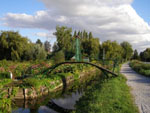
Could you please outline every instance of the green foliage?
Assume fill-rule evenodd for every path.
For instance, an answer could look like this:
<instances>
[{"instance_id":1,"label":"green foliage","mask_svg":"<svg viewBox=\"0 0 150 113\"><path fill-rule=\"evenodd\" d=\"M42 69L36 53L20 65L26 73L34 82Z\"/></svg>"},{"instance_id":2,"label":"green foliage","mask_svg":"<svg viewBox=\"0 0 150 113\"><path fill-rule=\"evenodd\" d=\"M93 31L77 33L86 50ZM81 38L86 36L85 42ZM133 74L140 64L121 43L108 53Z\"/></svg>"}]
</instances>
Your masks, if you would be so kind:
<instances>
[{"instance_id":1,"label":"green foliage","mask_svg":"<svg viewBox=\"0 0 150 113\"><path fill-rule=\"evenodd\" d=\"M98 79L97 82L96 82L90 86L88 88L85 92L85 93L79 100L76 104L76 111L73 112L80 113L137 113L138 111L138 110L133 103L133 100L129 91L129 87L126 84L126 80L123 76L119 76L114 78L108 79Z\"/></svg>"},{"instance_id":2,"label":"green foliage","mask_svg":"<svg viewBox=\"0 0 150 113\"><path fill-rule=\"evenodd\" d=\"M27 47L28 45L28 39L26 38L21 36L18 32L8 31L1 31L0 38L0 51L1 55L0 56L0 61L1 59L14 60L20 60L23 54L23 53Z\"/></svg>"},{"instance_id":3,"label":"green foliage","mask_svg":"<svg viewBox=\"0 0 150 113\"><path fill-rule=\"evenodd\" d=\"M111 42L110 40L103 42L100 48L101 52L100 51L100 56L101 60L103 57L103 53L105 57L105 59L111 59L115 60L116 59L121 60L122 58L123 50L121 46L115 41Z\"/></svg>"},{"instance_id":4,"label":"green foliage","mask_svg":"<svg viewBox=\"0 0 150 113\"><path fill-rule=\"evenodd\" d=\"M71 31L72 33L72 29L70 28L68 28L64 26L61 27L57 26L56 28L56 32L53 34L55 35L57 39L57 44L56 42L54 46L53 47L53 51L55 52L59 52L57 51L62 50L64 53L66 61L67 60L69 60L74 54L73 46L72 43L73 41Z\"/></svg>"},{"instance_id":5,"label":"green foliage","mask_svg":"<svg viewBox=\"0 0 150 113\"><path fill-rule=\"evenodd\" d=\"M29 88L33 87L37 89L41 86L41 81L39 79L35 78L26 78L28 79L24 79L23 82L22 87L25 86L23 87L28 87Z\"/></svg>"},{"instance_id":6,"label":"green foliage","mask_svg":"<svg viewBox=\"0 0 150 113\"><path fill-rule=\"evenodd\" d=\"M150 77L150 64L146 64L140 61L134 60L130 62L130 67L137 72L145 76L146 76Z\"/></svg>"},{"instance_id":7,"label":"green foliage","mask_svg":"<svg viewBox=\"0 0 150 113\"><path fill-rule=\"evenodd\" d=\"M134 53L132 57L133 60L139 60L140 58L136 49L135 48Z\"/></svg>"},{"instance_id":8,"label":"green foliage","mask_svg":"<svg viewBox=\"0 0 150 113\"><path fill-rule=\"evenodd\" d=\"M6 88L3 87L6 85L7 85L7 84L12 82L12 80L8 79L1 79L0 82L0 90L1 88L0 95L0 113L7 113L11 112L11 105L12 101L11 103L11 96L10 98L6 98L6 92ZM1 90L4 88L5 90ZM14 92L12 96L15 94Z\"/></svg>"},{"instance_id":9,"label":"green foliage","mask_svg":"<svg viewBox=\"0 0 150 113\"><path fill-rule=\"evenodd\" d=\"M45 41L44 44L45 51L49 53L51 49L51 45L49 41Z\"/></svg>"},{"instance_id":10,"label":"green foliage","mask_svg":"<svg viewBox=\"0 0 150 113\"><path fill-rule=\"evenodd\" d=\"M36 44L31 43L26 37L22 37L18 32L10 31L1 31L0 38L0 60L4 59L16 61L23 60L30 60L45 59L47 55L47 54L44 47L42 46L42 42L39 40L37 40Z\"/></svg>"},{"instance_id":11,"label":"green foliage","mask_svg":"<svg viewBox=\"0 0 150 113\"><path fill-rule=\"evenodd\" d=\"M33 55L33 59L35 60L39 59L37 60L44 60L46 57L46 51L45 51L43 46L41 46L38 44L36 45L34 45L33 52L34 50Z\"/></svg>"},{"instance_id":12,"label":"green foliage","mask_svg":"<svg viewBox=\"0 0 150 113\"><path fill-rule=\"evenodd\" d=\"M122 42L121 45L123 49L123 58L126 60L130 60L131 56L132 58L133 50L131 44L128 42Z\"/></svg>"},{"instance_id":13,"label":"green foliage","mask_svg":"<svg viewBox=\"0 0 150 113\"><path fill-rule=\"evenodd\" d=\"M37 39L36 44L39 44L41 47L43 44L40 39Z\"/></svg>"},{"instance_id":14,"label":"green foliage","mask_svg":"<svg viewBox=\"0 0 150 113\"><path fill-rule=\"evenodd\" d=\"M140 57L142 61L149 62L150 62L150 48L147 48L147 49L140 53Z\"/></svg>"},{"instance_id":15,"label":"green foliage","mask_svg":"<svg viewBox=\"0 0 150 113\"><path fill-rule=\"evenodd\" d=\"M99 39L97 38L93 38L92 35L92 33L90 37L91 38L84 38L84 36L81 40L81 51L83 55L83 57L89 57L91 59L95 60L96 59L97 61L99 53L99 48L100 44L99 43Z\"/></svg>"},{"instance_id":16,"label":"green foliage","mask_svg":"<svg viewBox=\"0 0 150 113\"><path fill-rule=\"evenodd\" d=\"M60 50L65 48L66 50L69 46L70 48L70 42L72 35L71 34L72 30L73 29L62 26L62 27L57 26L56 28L56 32L53 34L56 36L57 40L57 44Z\"/></svg>"},{"instance_id":17,"label":"green foliage","mask_svg":"<svg viewBox=\"0 0 150 113\"><path fill-rule=\"evenodd\" d=\"M23 59L28 60L45 60L47 55L46 50L45 52L44 46L43 46L39 44L30 44L29 48L24 52L24 54Z\"/></svg>"},{"instance_id":18,"label":"green foliage","mask_svg":"<svg viewBox=\"0 0 150 113\"><path fill-rule=\"evenodd\" d=\"M10 73L8 72L3 72L1 73L0 74L0 79L9 78L10 78Z\"/></svg>"},{"instance_id":19,"label":"green foliage","mask_svg":"<svg viewBox=\"0 0 150 113\"><path fill-rule=\"evenodd\" d=\"M63 51L58 51L60 52L55 53L52 59L53 59L54 63L54 64L58 64L58 63L66 61L65 60L65 56Z\"/></svg>"}]
</instances>

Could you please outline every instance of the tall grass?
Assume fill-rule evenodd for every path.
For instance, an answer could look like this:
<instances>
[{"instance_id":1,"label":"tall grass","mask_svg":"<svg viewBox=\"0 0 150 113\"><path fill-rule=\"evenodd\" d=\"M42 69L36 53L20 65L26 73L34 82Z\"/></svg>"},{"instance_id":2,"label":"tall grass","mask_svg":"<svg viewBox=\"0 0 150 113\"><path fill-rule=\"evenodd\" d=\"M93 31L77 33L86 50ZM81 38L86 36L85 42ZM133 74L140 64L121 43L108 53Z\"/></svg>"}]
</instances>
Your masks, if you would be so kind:
<instances>
[{"instance_id":1,"label":"tall grass","mask_svg":"<svg viewBox=\"0 0 150 113\"><path fill-rule=\"evenodd\" d=\"M97 83L88 88L86 92L83 97L82 96L78 102L77 101L76 107L76 111L73 112L80 113L138 113L138 110L136 106L134 105L132 97L129 91L129 87L126 84L126 80L122 75L115 78L100 80L97 81Z\"/></svg>"},{"instance_id":2,"label":"tall grass","mask_svg":"<svg viewBox=\"0 0 150 113\"><path fill-rule=\"evenodd\" d=\"M140 61L135 60L130 62L130 66L132 69L138 73L143 75L146 76L150 77L150 64L146 64Z\"/></svg>"}]
</instances>

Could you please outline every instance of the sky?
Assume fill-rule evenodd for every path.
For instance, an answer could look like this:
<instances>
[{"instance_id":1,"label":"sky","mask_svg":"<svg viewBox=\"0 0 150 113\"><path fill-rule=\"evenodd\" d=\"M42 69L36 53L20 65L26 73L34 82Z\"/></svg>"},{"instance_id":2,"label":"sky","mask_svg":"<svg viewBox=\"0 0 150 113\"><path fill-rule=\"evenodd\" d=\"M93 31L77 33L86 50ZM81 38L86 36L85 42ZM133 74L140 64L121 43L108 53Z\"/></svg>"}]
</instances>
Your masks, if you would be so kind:
<instances>
[{"instance_id":1,"label":"sky","mask_svg":"<svg viewBox=\"0 0 150 113\"><path fill-rule=\"evenodd\" d=\"M39 37L42 41L49 40L52 44L57 40L53 34L57 25L70 27L74 30L85 30L89 32L92 32L94 36L99 38L101 42L108 40L116 41L120 43L123 41L127 41L131 43L134 49L137 49L138 51L142 51L150 46L150 8L148 5L150 4L150 0L81 0L25 0L1 0L0 7L0 30L10 30L19 31L20 34L29 38L34 43Z\"/></svg>"}]
</instances>

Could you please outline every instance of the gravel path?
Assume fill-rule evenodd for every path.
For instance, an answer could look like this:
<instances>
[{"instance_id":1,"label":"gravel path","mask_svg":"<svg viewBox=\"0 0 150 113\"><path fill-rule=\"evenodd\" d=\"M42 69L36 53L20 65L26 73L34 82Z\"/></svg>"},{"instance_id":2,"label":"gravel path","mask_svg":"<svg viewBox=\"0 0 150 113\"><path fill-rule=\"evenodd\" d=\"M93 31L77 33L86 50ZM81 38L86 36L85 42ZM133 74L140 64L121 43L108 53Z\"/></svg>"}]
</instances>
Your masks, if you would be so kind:
<instances>
[{"instance_id":1,"label":"gravel path","mask_svg":"<svg viewBox=\"0 0 150 113\"><path fill-rule=\"evenodd\" d=\"M127 79L127 83L129 87L130 86L132 88L131 92L135 99L135 102L139 109L140 113L150 113L150 78L143 76L139 74L138 74L130 68L128 63L124 64L123 64L121 69L121 73L124 74Z\"/></svg>"}]
</instances>

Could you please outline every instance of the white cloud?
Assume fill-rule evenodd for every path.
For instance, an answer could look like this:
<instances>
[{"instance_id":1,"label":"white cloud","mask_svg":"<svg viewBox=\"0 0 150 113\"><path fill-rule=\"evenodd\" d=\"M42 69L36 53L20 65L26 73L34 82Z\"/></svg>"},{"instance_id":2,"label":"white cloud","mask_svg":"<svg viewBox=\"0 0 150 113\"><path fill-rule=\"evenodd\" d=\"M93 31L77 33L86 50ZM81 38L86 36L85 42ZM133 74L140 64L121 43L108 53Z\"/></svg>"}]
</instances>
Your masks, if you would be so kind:
<instances>
[{"instance_id":1,"label":"white cloud","mask_svg":"<svg viewBox=\"0 0 150 113\"><path fill-rule=\"evenodd\" d=\"M111 40L116 40L120 42L123 41L128 41L133 44L134 49L135 48L142 49L148 43L143 43L146 42L150 42L150 27L136 12L132 7L130 4L134 1L132 0L80 0L39 0L44 3L47 8L47 10L43 11L37 11L34 15L22 14L17 14L9 13L3 18L4 24L5 25L11 27L32 28L34 28L45 29L49 31L55 29L56 25L63 25L74 28L75 29L83 30L84 29L88 31L92 31L95 36L100 38L102 41L110 39ZM47 37L47 34L40 33L36 35Z\"/></svg>"},{"instance_id":2,"label":"white cloud","mask_svg":"<svg viewBox=\"0 0 150 113\"><path fill-rule=\"evenodd\" d=\"M52 38L50 39L55 38L54 34L53 36L54 30L51 31L47 32L38 32L34 34L35 36L39 37L48 38Z\"/></svg>"}]
</instances>

